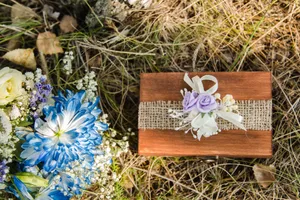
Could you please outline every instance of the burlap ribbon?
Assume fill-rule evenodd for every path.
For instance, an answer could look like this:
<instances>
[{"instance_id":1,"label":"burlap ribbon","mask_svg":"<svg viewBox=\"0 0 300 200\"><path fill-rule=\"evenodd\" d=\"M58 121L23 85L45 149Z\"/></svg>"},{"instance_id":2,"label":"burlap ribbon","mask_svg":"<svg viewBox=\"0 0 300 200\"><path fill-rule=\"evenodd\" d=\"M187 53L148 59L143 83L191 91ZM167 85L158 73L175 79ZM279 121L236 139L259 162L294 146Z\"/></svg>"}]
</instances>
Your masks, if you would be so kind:
<instances>
[{"instance_id":1,"label":"burlap ribbon","mask_svg":"<svg viewBox=\"0 0 300 200\"><path fill-rule=\"evenodd\" d=\"M141 102L139 106L139 116L138 125L139 129L168 129L175 130L176 127L179 127L180 120L170 117L168 110L170 109L179 111L183 109L181 101L177 101L173 102L169 101L157 101L153 102ZM272 116L272 100L237 100L238 110L240 115L244 117L243 124L247 130L271 130ZM218 118L217 121L219 129L223 130L240 129L229 122L222 119L223 118Z\"/></svg>"}]
</instances>

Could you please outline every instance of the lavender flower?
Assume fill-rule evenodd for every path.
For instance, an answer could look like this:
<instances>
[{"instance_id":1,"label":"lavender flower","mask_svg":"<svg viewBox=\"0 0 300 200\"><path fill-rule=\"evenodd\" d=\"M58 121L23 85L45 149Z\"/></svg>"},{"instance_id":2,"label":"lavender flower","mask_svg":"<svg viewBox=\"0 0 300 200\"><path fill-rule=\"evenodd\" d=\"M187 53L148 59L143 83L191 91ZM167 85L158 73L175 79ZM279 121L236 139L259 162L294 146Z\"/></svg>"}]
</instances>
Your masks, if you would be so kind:
<instances>
[{"instance_id":1,"label":"lavender flower","mask_svg":"<svg viewBox=\"0 0 300 200\"><path fill-rule=\"evenodd\" d=\"M4 182L6 178L6 174L9 172L9 168L6 166L7 162L8 161L4 160L0 162L0 183L3 183Z\"/></svg>"},{"instance_id":2,"label":"lavender flower","mask_svg":"<svg viewBox=\"0 0 300 200\"><path fill-rule=\"evenodd\" d=\"M39 80L40 80L39 82L35 83L34 88L35 86L35 90L32 93L32 95L30 101L30 105L33 110L36 110L39 104L44 103L46 103L52 91L52 86L49 84L47 84L46 79L44 76L41 76ZM37 112L36 111L33 113L33 117L36 118L39 116Z\"/></svg>"},{"instance_id":3,"label":"lavender flower","mask_svg":"<svg viewBox=\"0 0 300 200\"><path fill-rule=\"evenodd\" d=\"M184 112L189 112L193 110L194 109L196 109L196 106L198 99L197 97L200 95L196 92L192 91L193 92L186 91L185 94L183 102L183 108Z\"/></svg>"},{"instance_id":4,"label":"lavender flower","mask_svg":"<svg viewBox=\"0 0 300 200\"><path fill-rule=\"evenodd\" d=\"M196 106L199 112L203 113L207 113L217 108L218 105L216 101L214 96L209 94L199 94L198 98L197 96L197 101Z\"/></svg>"}]
</instances>

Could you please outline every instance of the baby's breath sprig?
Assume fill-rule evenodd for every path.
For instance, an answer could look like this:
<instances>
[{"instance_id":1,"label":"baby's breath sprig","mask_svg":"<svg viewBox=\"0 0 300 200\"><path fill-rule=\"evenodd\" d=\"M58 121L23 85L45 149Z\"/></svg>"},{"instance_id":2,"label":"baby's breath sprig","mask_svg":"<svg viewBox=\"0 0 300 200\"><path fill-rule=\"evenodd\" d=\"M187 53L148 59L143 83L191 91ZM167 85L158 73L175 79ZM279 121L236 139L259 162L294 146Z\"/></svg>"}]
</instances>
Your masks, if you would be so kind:
<instances>
[{"instance_id":1,"label":"baby's breath sprig","mask_svg":"<svg viewBox=\"0 0 300 200\"><path fill-rule=\"evenodd\" d=\"M85 100L92 100L97 96L96 91L97 93L97 86L98 84L96 80L95 81L96 75L94 71L90 71L92 72L88 72L83 78L78 80L77 83L76 88L79 90L86 90L86 95L87 99Z\"/></svg>"}]
</instances>

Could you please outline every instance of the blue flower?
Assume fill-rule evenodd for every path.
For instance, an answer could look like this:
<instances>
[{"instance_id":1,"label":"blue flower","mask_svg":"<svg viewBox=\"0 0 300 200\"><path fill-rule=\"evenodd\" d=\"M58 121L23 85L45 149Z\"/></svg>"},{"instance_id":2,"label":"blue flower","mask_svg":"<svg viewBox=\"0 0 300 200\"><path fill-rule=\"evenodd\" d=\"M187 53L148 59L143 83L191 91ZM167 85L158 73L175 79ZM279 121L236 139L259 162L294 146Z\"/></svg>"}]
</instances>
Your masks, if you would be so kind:
<instances>
[{"instance_id":1,"label":"blue flower","mask_svg":"<svg viewBox=\"0 0 300 200\"><path fill-rule=\"evenodd\" d=\"M42 167L45 172L62 171L69 167L70 163L77 161L82 162L84 161L88 163L92 166L94 161L94 155L97 154L97 147L102 143L102 138L99 132L107 130L108 125L97 120L101 112L97 105L100 102L98 97L95 102L83 102L85 95L85 91L81 91L75 94L67 90L65 96L60 92L58 96L54 97L55 102L54 106L47 106L43 109L44 119L40 118L36 119L34 126L34 132L25 135L25 143L22 145L23 151L20 156L25 159L24 164L28 166L34 166L40 163L43 163Z\"/></svg>"},{"instance_id":2,"label":"blue flower","mask_svg":"<svg viewBox=\"0 0 300 200\"><path fill-rule=\"evenodd\" d=\"M49 187L40 189L40 190L35 197L35 199L30 193L30 191L22 181L15 176L14 175L12 179L13 183L13 186L9 186L8 191L12 193L18 198L24 200L68 200L71 198L68 196L64 195L61 191L54 189L53 185L52 183Z\"/></svg>"}]
</instances>

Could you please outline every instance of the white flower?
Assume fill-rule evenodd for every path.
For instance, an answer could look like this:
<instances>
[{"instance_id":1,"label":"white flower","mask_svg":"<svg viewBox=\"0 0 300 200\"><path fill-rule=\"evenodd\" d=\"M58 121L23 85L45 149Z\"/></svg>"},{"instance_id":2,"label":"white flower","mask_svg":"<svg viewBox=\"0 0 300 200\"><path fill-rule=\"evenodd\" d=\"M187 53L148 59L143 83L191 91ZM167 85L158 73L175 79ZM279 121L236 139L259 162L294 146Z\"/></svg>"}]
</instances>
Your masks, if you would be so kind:
<instances>
[{"instance_id":1,"label":"white flower","mask_svg":"<svg viewBox=\"0 0 300 200\"><path fill-rule=\"evenodd\" d=\"M16 151L15 144L20 140L16 137L18 136L12 135L8 135L7 140L9 140L5 143L0 145L0 156L4 158L9 158L9 159L13 157L14 155L15 149Z\"/></svg>"},{"instance_id":2,"label":"white flower","mask_svg":"<svg viewBox=\"0 0 300 200\"><path fill-rule=\"evenodd\" d=\"M8 68L10 67L6 67L0 70L0 105L6 105L11 102L24 93L24 89L22 88L22 84L25 80L25 76L19 71L14 69Z\"/></svg>"},{"instance_id":3,"label":"white flower","mask_svg":"<svg viewBox=\"0 0 300 200\"><path fill-rule=\"evenodd\" d=\"M8 117L4 111L0 110L0 143L4 144L8 142L9 136L12 131L12 126L10 121Z\"/></svg>"},{"instance_id":4,"label":"white flower","mask_svg":"<svg viewBox=\"0 0 300 200\"><path fill-rule=\"evenodd\" d=\"M25 73L26 79L31 80L35 79L34 78L34 74L31 72L27 72Z\"/></svg>"},{"instance_id":5,"label":"white flower","mask_svg":"<svg viewBox=\"0 0 300 200\"><path fill-rule=\"evenodd\" d=\"M232 95L226 94L228 95L225 95L222 99L223 104L226 106L233 106L231 105L235 104L235 100L234 100Z\"/></svg>"},{"instance_id":6,"label":"white flower","mask_svg":"<svg viewBox=\"0 0 300 200\"><path fill-rule=\"evenodd\" d=\"M232 95L226 94L228 95L226 95L222 98L222 102L223 106L224 106L222 110L227 112L231 112L238 109L238 107L235 103L237 102L234 99Z\"/></svg>"},{"instance_id":7,"label":"white flower","mask_svg":"<svg viewBox=\"0 0 300 200\"><path fill-rule=\"evenodd\" d=\"M25 81L26 89L27 90L29 90L27 91L34 89L34 81L32 80L27 80Z\"/></svg>"},{"instance_id":8,"label":"white flower","mask_svg":"<svg viewBox=\"0 0 300 200\"><path fill-rule=\"evenodd\" d=\"M215 93L214 95L217 100L220 100L221 97L220 93Z\"/></svg>"},{"instance_id":9,"label":"white flower","mask_svg":"<svg viewBox=\"0 0 300 200\"><path fill-rule=\"evenodd\" d=\"M192 129L197 131L197 139L200 140L202 136L207 137L209 137L218 133L218 127L216 121L216 116L215 114L209 115L211 114L204 114L204 116L201 112L197 117L193 119L191 123ZM194 136L195 138L195 135Z\"/></svg>"},{"instance_id":10,"label":"white flower","mask_svg":"<svg viewBox=\"0 0 300 200\"><path fill-rule=\"evenodd\" d=\"M91 80L96 77L95 73L96 72L92 71L88 74L89 79Z\"/></svg>"},{"instance_id":11,"label":"white flower","mask_svg":"<svg viewBox=\"0 0 300 200\"><path fill-rule=\"evenodd\" d=\"M42 77L42 70L39 68L37 68L35 72L35 77L34 81L36 82L40 82L40 78Z\"/></svg>"},{"instance_id":12,"label":"white flower","mask_svg":"<svg viewBox=\"0 0 300 200\"><path fill-rule=\"evenodd\" d=\"M11 120L14 120L21 116L21 113L19 109L16 105L13 105L11 112L9 114Z\"/></svg>"},{"instance_id":13,"label":"white flower","mask_svg":"<svg viewBox=\"0 0 300 200\"><path fill-rule=\"evenodd\" d=\"M86 90L86 96L85 101L88 100L94 100L94 99L96 96L97 86L98 84L96 80L95 81L96 75L94 71L90 71L92 72L88 72L83 78L78 80L77 83L76 88L79 90L83 89Z\"/></svg>"},{"instance_id":14,"label":"white flower","mask_svg":"<svg viewBox=\"0 0 300 200\"><path fill-rule=\"evenodd\" d=\"M63 67L63 71L67 74L65 75L69 75L73 73L72 65L72 61L74 60L73 52L71 51L69 52L65 52L65 53L64 57L62 61L64 65Z\"/></svg>"}]
</instances>

